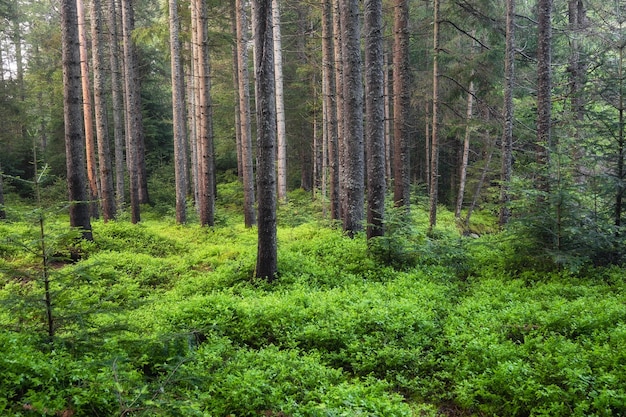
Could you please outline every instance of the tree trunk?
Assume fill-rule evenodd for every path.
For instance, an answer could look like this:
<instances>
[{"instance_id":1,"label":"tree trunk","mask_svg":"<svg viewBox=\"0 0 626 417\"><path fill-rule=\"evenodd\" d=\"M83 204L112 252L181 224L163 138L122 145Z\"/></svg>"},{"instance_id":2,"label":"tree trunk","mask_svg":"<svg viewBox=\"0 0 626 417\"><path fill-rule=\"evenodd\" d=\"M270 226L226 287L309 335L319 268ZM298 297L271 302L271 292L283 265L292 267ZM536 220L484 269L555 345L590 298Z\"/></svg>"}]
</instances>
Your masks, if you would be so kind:
<instances>
[{"instance_id":1,"label":"tree trunk","mask_svg":"<svg viewBox=\"0 0 626 417\"><path fill-rule=\"evenodd\" d=\"M124 118L122 113L124 107L122 89L122 78L120 69L119 56L120 52L118 34L118 16L116 2L115 0L109 0L108 5L108 19L111 77L111 90L112 112L114 136L115 158L115 190L117 206L119 209L124 205L125 199L125 185L124 176L126 163L124 153L125 146L124 127L123 122Z\"/></svg>"},{"instance_id":2,"label":"tree trunk","mask_svg":"<svg viewBox=\"0 0 626 417\"><path fill-rule=\"evenodd\" d=\"M324 114L327 149L329 195L331 219L340 219L339 198L338 144L337 115L337 92L335 74L335 58L333 44L333 36L332 5L331 0L323 0L322 11L322 52L323 68Z\"/></svg>"},{"instance_id":3,"label":"tree trunk","mask_svg":"<svg viewBox=\"0 0 626 417\"><path fill-rule=\"evenodd\" d=\"M344 92L343 88L344 82L344 70L342 58L343 54L343 43L341 7L340 6L341 0L333 0L333 24L334 46L334 56L336 103L337 137L336 157L337 165L337 181L338 189L337 193L338 219L343 219L345 208L346 189L345 158L345 135L344 104Z\"/></svg>"},{"instance_id":4,"label":"tree trunk","mask_svg":"<svg viewBox=\"0 0 626 417\"><path fill-rule=\"evenodd\" d=\"M439 0L434 0L433 23L434 21L433 34L433 86L432 121L430 163L429 212L429 231L431 232L436 225L438 196L439 166L439 88L438 84L439 78L438 68L439 46Z\"/></svg>"},{"instance_id":5,"label":"tree trunk","mask_svg":"<svg viewBox=\"0 0 626 417\"><path fill-rule=\"evenodd\" d=\"M366 130L365 134L367 147L367 195L368 203L367 226L367 238L382 236L384 232L384 216L386 185L385 166L385 130L384 70L382 11L382 0L365 0L365 13L364 28L366 45L365 50L365 64L366 72L365 77L366 95Z\"/></svg>"},{"instance_id":6,"label":"tree trunk","mask_svg":"<svg viewBox=\"0 0 626 417\"><path fill-rule=\"evenodd\" d=\"M181 62L181 47L179 37L179 33L178 0L169 0L169 14L170 42L173 118L174 155L176 194L176 220L178 224L183 224L187 222L186 203L186 199L188 187L188 164L186 119L185 104L185 97L184 74Z\"/></svg>"},{"instance_id":7,"label":"tree trunk","mask_svg":"<svg viewBox=\"0 0 626 417\"><path fill-rule=\"evenodd\" d=\"M125 104L126 116L126 139L127 161L129 175L130 187L131 223L138 223L140 220L140 194L139 159L143 156L139 154L139 142L142 129L142 116L140 110L140 93L137 88L138 84L137 79L137 59L132 38L132 7L131 0L121 0L122 10L122 24L124 59Z\"/></svg>"},{"instance_id":8,"label":"tree trunk","mask_svg":"<svg viewBox=\"0 0 626 417\"><path fill-rule=\"evenodd\" d=\"M514 116L513 97L514 75L515 41L515 0L507 0L506 19L506 41L504 69L505 73L503 118L504 120L501 148L500 204L499 223L502 227L508 223L511 214L508 206L510 201L509 191L512 169L513 120Z\"/></svg>"},{"instance_id":9,"label":"tree trunk","mask_svg":"<svg viewBox=\"0 0 626 417\"><path fill-rule=\"evenodd\" d=\"M342 31L344 80L343 85L344 109L345 163L346 175L345 179L346 187L346 203L343 215L343 229L350 236L361 230L364 217L364 164L363 101L362 67L360 43L361 39L359 15L359 0L342 0L341 5L341 25Z\"/></svg>"},{"instance_id":10,"label":"tree trunk","mask_svg":"<svg viewBox=\"0 0 626 417\"><path fill-rule=\"evenodd\" d=\"M92 0L91 9L92 39L92 54L94 78L94 100L99 168L100 190L103 219L105 222L114 219L116 214L116 208L113 181L112 163L110 153L109 133L107 111L107 102L105 68L104 68L102 7L101 0Z\"/></svg>"},{"instance_id":11,"label":"tree trunk","mask_svg":"<svg viewBox=\"0 0 626 417\"><path fill-rule=\"evenodd\" d=\"M5 219L7 218L4 203L5 205L4 192L4 174L3 172L1 162L0 165L0 219L4 220Z\"/></svg>"},{"instance_id":12,"label":"tree trunk","mask_svg":"<svg viewBox=\"0 0 626 417\"><path fill-rule=\"evenodd\" d=\"M256 277L271 280L275 279L277 274L276 187L276 115L272 20L272 0L253 0L253 20L255 47L256 97L257 135L258 239L257 261L255 273Z\"/></svg>"},{"instance_id":13,"label":"tree trunk","mask_svg":"<svg viewBox=\"0 0 626 417\"><path fill-rule=\"evenodd\" d=\"M84 134L85 134L87 172L90 206L91 216L95 218L99 218L99 212L98 203L99 197L97 171L96 148L96 142L94 133L93 112L90 83L88 49L86 29L86 21L83 0L76 0L77 4L78 28L79 33L81 70L81 79L83 102Z\"/></svg>"},{"instance_id":14,"label":"tree trunk","mask_svg":"<svg viewBox=\"0 0 626 417\"><path fill-rule=\"evenodd\" d=\"M394 7L394 32L393 55L393 83L394 101L393 105L394 113L394 162L393 166L394 188L394 204L398 207L405 207L408 211L410 207L410 184L409 131L408 111L410 107L409 96L409 59L408 54L409 42L408 21L409 17L408 6L408 0L396 0Z\"/></svg>"},{"instance_id":15,"label":"tree trunk","mask_svg":"<svg viewBox=\"0 0 626 417\"><path fill-rule=\"evenodd\" d=\"M455 211L455 218L459 219L460 217L463 204L466 181L469 156L471 131L471 122L473 114L473 103L475 92L474 82L470 81L469 89L467 99L466 122L465 132L460 169L458 193Z\"/></svg>"},{"instance_id":16,"label":"tree trunk","mask_svg":"<svg viewBox=\"0 0 626 417\"><path fill-rule=\"evenodd\" d=\"M198 144L199 178L199 197L200 223L203 225L214 226L215 196L214 192L215 188L213 151L212 107L210 91L210 69L208 35L208 18L206 0L195 0L192 6L196 9L196 44L194 48L196 52L196 68L198 72L196 78L198 84L196 92L200 118L199 123Z\"/></svg>"},{"instance_id":17,"label":"tree trunk","mask_svg":"<svg viewBox=\"0 0 626 417\"><path fill-rule=\"evenodd\" d=\"M61 0L61 9L62 51L63 77L64 111L66 159L70 225L82 230L83 238L89 240L93 239L91 228L86 180L84 132L83 130L82 109L81 78L77 8L76 0Z\"/></svg>"},{"instance_id":18,"label":"tree trunk","mask_svg":"<svg viewBox=\"0 0 626 417\"><path fill-rule=\"evenodd\" d=\"M244 219L246 227L251 227L256 224L254 175L251 124L249 79L248 62L248 29L246 8L244 0L236 0L237 49L238 79L238 107L240 118L242 173L244 192Z\"/></svg>"},{"instance_id":19,"label":"tree trunk","mask_svg":"<svg viewBox=\"0 0 626 417\"><path fill-rule=\"evenodd\" d=\"M285 126L284 94L283 89L283 73L282 50L280 8L278 0L272 0L273 37L275 76L277 132L277 170L278 202L287 202L287 144Z\"/></svg>"},{"instance_id":20,"label":"tree trunk","mask_svg":"<svg viewBox=\"0 0 626 417\"><path fill-rule=\"evenodd\" d=\"M552 84L551 61L552 55L551 51L552 31L551 21L552 9L552 0L538 0L538 24L537 73L538 78L537 87L537 130L536 147L538 167L538 174L536 180L536 189L541 193L539 197L540 201L545 201L550 190L549 174L551 139L551 92Z\"/></svg>"}]
</instances>

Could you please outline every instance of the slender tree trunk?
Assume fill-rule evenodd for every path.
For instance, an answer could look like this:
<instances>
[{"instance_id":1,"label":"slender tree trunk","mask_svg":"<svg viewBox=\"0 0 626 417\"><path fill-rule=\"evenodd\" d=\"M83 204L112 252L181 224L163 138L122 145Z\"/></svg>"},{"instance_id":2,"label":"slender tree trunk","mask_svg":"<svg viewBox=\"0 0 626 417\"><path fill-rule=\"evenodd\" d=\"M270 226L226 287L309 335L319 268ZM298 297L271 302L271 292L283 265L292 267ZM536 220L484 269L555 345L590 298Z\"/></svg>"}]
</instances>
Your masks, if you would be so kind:
<instances>
[{"instance_id":1,"label":"slender tree trunk","mask_svg":"<svg viewBox=\"0 0 626 417\"><path fill-rule=\"evenodd\" d=\"M394 162L393 166L394 186L394 202L397 207L404 207L409 211L410 205L410 189L409 128L408 111L410 107L409 98L409 68L408 53L409 43L408 20L408 0L396 0L394 6L394 33L393 56L393 81L394 101L393 105L394 113Z\"/></svg>"},{"instance_id":2,"label":"slender tree trunk","mask_svg":"<svg viewBox=\"0 0 626 417\"><path fill-rule=\"evenodd\" d=\"M385 155L385 175L388 186L392 184L393 175L392 171L393 151L392 120L392 100L391 98L393 93L392 86L392 73L393 61L388 58L390 54L386 53L384 59L385 63L384 70L384 115Z\"/></svg>"},{"instance_id":3,"label":"slender tree trunk","mask_svg":"<svg viewBox=\"0 0 626 417\"><path fill-rule=\"evenodd\" d=\"M200 179L199 183L200 187L199 197L200 221L202 225L214 226L215 191L213 148L212 107L210 91L210 69L208 37L208 18L206 0L195 0L191 6L196 8L196 27L197 35L195 48L198 73L196 79L198 83L197 93L200 116L198 143L199 169Z\"/></svg>"},{"instance_id":4,"label":"slender tree trunk","mask_svg":"<svg viewBox=\"0 0 626 417\"><path fill-rule=\"evenodd\" d=\"M186 204L186 199L188 187L188 164L186 119L185 104L185 97L184 74L181 59L181 46L179 38L179 33L178 0L169 0L169 14L170 42L173 118L174 153L176 194L176 223L183 224L187 222Z\"/></svg>"},{"instance_id":5,"label":"slender tree trunk","mask_svg":"<svg viewBox=\"0 0 626 417\"><path fill-rule=\"evenodd\" d=\"M440 49L439 44L439 12L440 0L434 0L433 23L434 21L433 34L433 95L432 118L432 129L431 150L430 155L431 159L430 164L429 211L429 231L432 231L436 225L438 197L439 167L439 74L438 61Z\"/></svg>"},{"instance_id":6,"label":"slender tree trunk","mask_svg":"<svg viewBox=\"0 0 626 417\"><path fill-rule=\"evenodd\" d=\"M327 148L329 195L331 219L340 219L339 190L338 150L337 105L337 93L335 63L335 54L333 46L333 36L332 4L331 0L323 0L322 9L322 44L323 76L325 111L325 123L327 139Z\"/></svg>"},{"instance_id":7,"label":"slender tree trunk","mask_svg":"<svg viewBox=\"0 0 626 417\"><path fill-rule=\"evenodd\" d=\"M499 223L502 227L508 223L511 214L508 206L510 201L509 189L512 172L513 119L514 115L513 98L514 74L515 42L515 0L507 0L506 17L506 41L504 71L505 71L504 90L504 98L503 117L504 121L501 145L500 206Z\"/></svg>"},{"instance_id":8,"label":"slender tree trunk","mask_svg":"<svg viewBox=\"0 0 626 417\"><path fill-rule=\"evenodd\" d=\"M470 147L471 125L473 114L473 105L475 90L474 82L470 80L469 90L467 98L466 124L460 169L458 193L455 211L455 216L458 220L460 217L464 198Z\"/></svg>"},{"instance_id":9,"label":"slender tree trunk","mask_svg":"<svg viewBox=\"0 0 626 417\"><path fill-rule=\"evenodd\" d=\"M101 0L92 0L91 9L92 37L92 55L94 79L94 100L96 127L99 167L100 190L103 219L105 222L114 219L116 214L115 193L114 194L112 163L110 152L109 134L107 110L107 104L106 83L103 48L103 26L102 7Z\"/></svg>"},{"instance_id":10,"label":"slender tree trunk","mask_svg":"<svg viewBox=\"0 0 626 417\"><path fill-rule=\"evenodd\" d=\"M344 68L342 59L343 53L343 41L341 8L340 6L341 0L333 0L333 24L334 46L335 89L336 94L337 145L336 149L338 197L337 205L339 209L338 214L338 219L342 219L344 215L346 201L346 194L345 151L346 147L345 142L344 99Z\"/></svg>"},{"instance_id":11,"label":"slender tree trunk","mask_svg":"<svg viewBox=\"0 0 626 417\"><path fill-rule=\"evenodd\" d=\"M231 8L230 12L231 22L231 30L234 41L234 43L231 49L233 66L233 79L234 97L235 141L237 160L237 174L239 181L243 183L242 149L241 136L242 138L241 127L241 121L239 105L239 77L238 54L237 44L238 40L237 23L237 6L235 0L231 0Z\"/></svg>"},{"instance_id":12,"label":"slender tree trunk","mask_svg":"<svg viewBox=\"0 0 626 417\"><path fill-rule=\"evenodd\" d=\"M538 0L538 25L537 74L538 78L537 89L537 132L536 147L538 167L539 173L536 180L536 188L541 192L540 201L544 201L550 191L549 173L551 140L551 95L552 83L551 62L552 54L551 50L552 32L551 18L552 14L552 0Z\"/></svg>"},{"instance_id":13,"label":"slender tree trunk","mask_svg":"<svg viewBox=\"0 0 626 417\"><path fill-rule=\"evenodd\" d=\"M488 141L487 144L488 149L487 157L477 185L474 194L472 201L467 211L466 217L464 222L467 229L469 225L471 216L476 206L481 193L482 188L486 180L489 169L494 151L494 147Z\"/></svg>"},{"instance_id":14,"label":"slender tree trunk","mask_svg":"<svg viewBox=\"0 0 626 417\"><path fill-rule=\"evenodd\" d=\"M277 274L276 187L276 119L275 86L272 21L272 0L253 0L253 20L255 47L256 96L257 134L258 231L258 246L255 277L271 280L275 279Z\"/></svg>"},{"instance_id":15,"label":"slender tree trunk","mask_svg":"<svg viewBox=\"0 0 626 417\"><path fill-rule=\"evenodd\" d=\"M280 7L278 0L272 0L273 37L275 74L276 90L277 144L277 162L278 200L280 202L286 202L287 198L287 144L285 126L285 115L284 102L283 79L282 49Z\"/></svg>"},{"instance_id":16,"label":"slender tree trunk","mask_svg":"<svg viewBox=\"0 0 626 417\"><path fill-rule=\"evenodd\" d=\"M367 238L382 236L384 232L384 216L386 185L385 170L385 134L384 68L382 8L382 0L366 0L364 25L365 39L365 64L366 72L365 77L366 95L366 130L365 134L367 147L367 195L368 203L367 226Z\"/></svg>"},{"instance_id":17,"label":"slender tree trunk","mask_svg":"<svg viewBox=\"0 0 626 417\"><path fill-rule=\"evenodd\" d=\"M624 127L624 123L625 119L624 114L625 109L624 90L624 68L623 64L624 56L624 47L623 43L619 48L618 78L619 94L619 122L616 171L617 187L615 199L615 208L614 221L616 228L616 236L619 236L622 223L623 201L625 188L624 184L625 174L625 163L626 143Z\"/></svg>"},{"instance_id":18,"label":"slender tree trunk","mask_svg":"<svg viewBox=\"0 0 626 417\"><path fill-rule=\"evenodd\" d=\"M246 227L251 227L256 224L254 175L251 125L250 102L249 76L248 65L248 29L246 8L244 0L236 0L237 49L238 73L238 107L240 118L241 146L242 172L244 192L244 219Z\"/></svg>"},{"instance_id":19,"label":"slender tree trunk","mask_svg":"<svg viewBox=\"0 0 626 417\"><path fill-rule=\"evenodd\" d=\"M3 220L7 218L5 209L4 188L4 171L3 173L1 162L0 165L0 220Z\"/></svg>"},{"instance_id":20,"label":"slender tree trunk","mask_svg":"<svg viewBox=\"0 0 626 417\"><path fill-rule=\"evenodd\" d=\"M143 156L139 154L140 148L138 144L143 126L141 112L137 112L140 107L140 93L137 89L138 83L136 82L137 74L137 59L132 38L132 7L131 0L121 0L122 10L122 24L124 59L125 104L126 116L126 137L127 161L130 183L131 223L138 223L140 220L140 192L139 159Z\"/></svg>"},{"instance_id":21,"label":"slender tree trunk","mask_svg":"<svg viewBox=\"0 0 626 417\"><path fill-rule=\"evenodd\" d=\"M77 4L78 25L79 31L80 52L82 84L84 128L86 147L86 151L87 173L91 215L95 218L99 217L98 200L99 198L97 172L96 147L96 143L94 131L93 112L90 83L88 49L86 29L86 21L83 0L76 0Z\"/></svg>"},{"instance_id":22,"label":"slender tree trunk","mask_svg":"<svg viewBox=\"0 0 626 417\"><path fill-rule=\"evenodd\" d=\"M115 190L117 206L119 209L124 205L125 199L125 185L124 176L126 163L124 153L125 143L123 117L122 112L124 107L122 89L122 79L119 60L120 51L118 35L118 22L116 0L108 0L108 7L109 53L111 71L112 111L114 138L115 156Z\"/></svg>"},{"instance_id":23,"label":"slender tree trunk","mask_svg":"<svg viewBox=\"0 0 626 417\"><path fill-rule=\"evenodd\" d=\"M344 123L346 162L346 209L343 215L343 229L350 236L361 230L364 217L364 152L362 67L360 43L361 39L359 0L342 0L341 5L341 22L343 46L343 53L344 81L343 85L344 107Z\"/></svg>"},{"instance_id":24,"label":"slender tree trunk","mask_svg":"<svg viewBox=\"0 0 626 417\"><path fill-rule=\"evenodd\" d=\"M65 142L66 154L67 180L70 206L69 207L70 226L82 229L83 238L89 240L93 239L90 220L85 159L85 150L82 111L81 77L78 26L77 7L75 0L61 0L62 53L64 104Z\"/></svg>"}]
</instances>

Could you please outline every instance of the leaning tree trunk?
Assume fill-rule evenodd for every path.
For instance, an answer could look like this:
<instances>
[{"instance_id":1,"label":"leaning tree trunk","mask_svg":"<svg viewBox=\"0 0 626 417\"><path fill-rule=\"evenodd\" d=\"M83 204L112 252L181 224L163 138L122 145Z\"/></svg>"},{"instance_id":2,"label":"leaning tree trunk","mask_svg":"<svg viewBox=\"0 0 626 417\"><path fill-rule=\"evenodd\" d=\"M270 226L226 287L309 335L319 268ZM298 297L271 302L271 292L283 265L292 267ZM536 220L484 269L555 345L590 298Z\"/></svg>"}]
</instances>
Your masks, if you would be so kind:
<instances>
[{"instance_id":1,"label":"leaning tree trunk","mask_svg":"<svg viewBox=\"0 0 626 417\"><path fill-rule=\"evenodd\" d=\"M258 216L258 244L255 277L271 280L276 279L277 270L276 191L276 116L272 20L272 0L253 0L253 19L255 46L256 98L257 130L257 174Z\"/></svg>"},{"instance_id":2,"label":"leaning tree trunk","mask_svg":"<svg viewBox=\"0 0 626 417\"><path fill-rule=\"evenodd\" d=\"M367 199L368 203L367 220L367 239L384 235L384 216L386 185L385 166L385 109L383 76L384 58L383 49L382 0L365 0L365 24L364 28L366 45L365 64L366 72L365 76L366 98L366 130L365 134L367 150Z\"/></svg>"},{"instance_id":3,"label":"leaning tree trunk","mask_svg":"<svg viewBox=\"0 0 626 417\"><path fill-rule=\"evenodd\" d=\"M238 81L238 108L240 117L241 145L241 160L244 194L244 219L246 227L251 227L256 224L254 178L250 104L248 60L248 51L247 47L248 43L247 15L244 0L236 0L237 49Z\"/></svg>"},{"instance_id":4,"label":"leaning tree trunk","mask_svg":"<svg viewBox=\"0 0 626 417\"><path fill-rule=\"evenodd\" d=\"M188 165L187 142L186 116L184 94L185 96L184 75L181 59L181 46L179 38L179 33L178 0L169 0L169 14L170 42L173 118L174 155L176 194L176 220L178 224L185 224L187 219L186 204L186 199L188 187Z\"/></svg>"},{"instance_id":5,"label":"leaning tree trunk","mask_svg":"<svg viewBox=\"0 0 626 417\"><path fill-rule=\"evenodd\" d=\"M91 228L86 178L84 133L83 129L82 110L81 77L79 43L77 8L75 0L61 0L62 53L65 137L67 178L69 201L69 210L70 226L82 229L83 238L89 240L93 239Z\"/></svg>"},{"instance_id":6,"label":"leaning tree trunk","mask_svg":"<svg viewBox=\"0 0 626 417\"><path fill-rule=\"evenodd\" d=\"M106 82L104 63L103 43L103 34L102 9L101 0L92 0L91 10L92 32L92 53L94 80L94 101L99 167L100 190L103 219L105 222L114 219L116 214L115 193L114 194L112 163L110 153L108 120L107 113L107 105Z\"/></svg>"}]
</instances>

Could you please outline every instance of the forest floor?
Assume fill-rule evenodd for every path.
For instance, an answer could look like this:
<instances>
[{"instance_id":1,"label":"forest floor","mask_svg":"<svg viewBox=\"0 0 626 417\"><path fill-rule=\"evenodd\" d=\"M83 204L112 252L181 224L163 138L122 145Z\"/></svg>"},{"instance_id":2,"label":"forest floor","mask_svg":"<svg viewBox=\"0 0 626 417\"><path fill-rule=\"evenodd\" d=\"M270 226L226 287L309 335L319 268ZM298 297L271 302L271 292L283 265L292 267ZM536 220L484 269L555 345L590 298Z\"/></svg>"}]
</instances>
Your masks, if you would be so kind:
<instances>
[{"instance_id":1,"label":"forest floor","mask_svg":"<svg viewBox=\"0 0 626 417\"><path fill-rule=\"evenodd\" d=\"M237 216L222 215L214 228L175 225L170 216L148 211L140 225L133 225L123 219L110 223L93 222L95 242L78 247L82 257L78 262L66 262L74 236L66 231L66 218L55 215L45 220L46 266L42 264L41 237L37 222L27 216L0 224L0 415L129 416L602 416L626 415L626 277L622 267L541 270L535 265L521 263L509 236L488 232L478 238L462 237L449 214L444 212L436 238L423 233L425 214L416 208L410 225L390 222L390 235L369 247L363 235L348 239L337 226L295 203L281 209L279 233L279 278L271 283L253 279L256 251L256 229L245 229Z\"/></svg>"}]
</instances>

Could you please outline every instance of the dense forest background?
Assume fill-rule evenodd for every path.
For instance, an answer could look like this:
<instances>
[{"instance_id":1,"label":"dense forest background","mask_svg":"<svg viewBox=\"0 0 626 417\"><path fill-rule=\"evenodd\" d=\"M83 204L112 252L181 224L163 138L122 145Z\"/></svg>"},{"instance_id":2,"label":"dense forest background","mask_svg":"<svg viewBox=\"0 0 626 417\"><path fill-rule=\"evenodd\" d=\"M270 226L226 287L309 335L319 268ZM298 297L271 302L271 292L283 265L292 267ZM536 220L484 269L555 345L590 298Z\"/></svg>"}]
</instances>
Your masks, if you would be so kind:
<instances>
[{"instance_id":1,"label":"dense forest background","mask_svg":"<svg viewBox=\"0 0 626 417\"><path fill-rule=\"evenodd\" d=\"M345 183L355 183L361 193L374 194L365 181L384 174L386 190L393 190L396 207L429 199L432 228L436 223L436 208L440 203L454 209L461 225L468 230L473 209L480 208L498 214L503 227L511 217L542 256L560 262L584 260L607 264L621 261L624 164L624 14L621 2L569 1L545 2L385 2L381 3L380 76L374 84L382 92L383 162L374 172L364 161L364 133L357 128L342 130L342 124L364 113L346 113L346 108L365 105L362 98L345 107L339 69L367 78L367 72L347 63L345 53L330 60L324 48L347 49L351 34L325 24L333 13L341 17L340 3L279 2L276 22L282 41L277 57L284 87L276 99L278 139L276 145L279 201L284 201L286 189L304 188L315 198L324 200L331 217L343 220L345 229L361 229L366 216L356 212L354 226L347 205L364 200ZM102 123L90 118L88 124L108 123L105 139L86 131L89 197L103 205L113 198L102 194L115 183L115 202L122 210L140 203L174 207L176 200L174 110L184 107L184 169L188 179L182 185L186 201L197 206L202 224L211 224L213 213L203 214L221 195L209 193L209 203L202 203L203 174L217 184L239 179L245 187L245 208L255 203L249 167L256 164L257 118L248 116L241 124L242 96L246 90L249 110L255 103L253 54L238 62L241 42L252 53L254 17L243 3L206 2L170 4L138 1L133 4L111 2L87 4L83 40L87 51L82 76L92 79L87 96L94 96ZM0 49L2 53L0 110L3 126L0 139L4 150L0 156L5 193L32 197L36 169L46 166L45 197L56 202L66 199L61 50L59 4L55 2L2 1L0 8L2 22ZM172 106L172 45L180 46L177 53L186 87L182 102ZM139 88L140 125L127 124L134 107L116 108L113 96ZM364 45L370 34L357 17L356 42ZM206 122L195 109L200 97L206 98ZM123 32L123 7L129 7L129 31ZM206 174L198 170L198 162L210 158ZM194 41L198 28L206 29L203 42ZM126 66L136 60L135 75L126 75ZM179 30L178 42L169 40L174 26ZM168 20L173 9L179 16L175 26ZM247 139L253 155L240 152ZM199 78L198 59L207 64ZM331 85L326 83L328 73L336 74ZM207 91L199 95L198 78ZM242 61L249 71L235 70ZM206 156L199 146L207 140ZM332 119L329 110L333 102L336 109Z\"/></svg>"}]
</instances>

